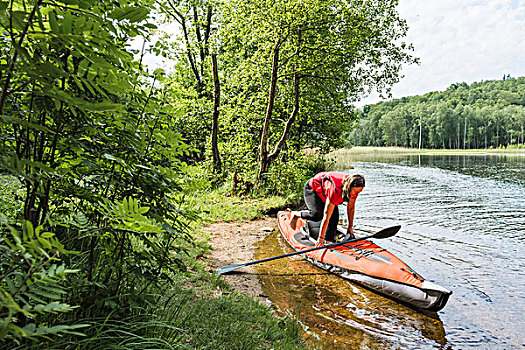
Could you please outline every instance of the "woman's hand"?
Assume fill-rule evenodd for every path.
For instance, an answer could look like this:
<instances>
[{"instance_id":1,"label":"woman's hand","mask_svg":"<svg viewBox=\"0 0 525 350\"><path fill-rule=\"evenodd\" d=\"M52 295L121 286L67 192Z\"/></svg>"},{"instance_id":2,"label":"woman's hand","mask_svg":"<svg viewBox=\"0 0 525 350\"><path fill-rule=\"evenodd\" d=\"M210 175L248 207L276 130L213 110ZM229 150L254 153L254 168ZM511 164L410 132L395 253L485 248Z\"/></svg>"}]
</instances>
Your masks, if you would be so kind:
<instances>
[{"instance_id":1,"label":"woman's hand","mask_svg":"<svg viewBox=\"0 0 525 350\"><path fill-rule=\"evenodd\" d=\"M296 225L299 218L301 218L301 212L299 211L293 211L291 212L290 221L290 225L293 230L297 229L296 228Z\"/></svg>"},{"instance_id":2,"label":"woman's hand","mask_svg":"<svg viewBox=\"0 0 525 350\"><path fill-rule=\"evenodd\" d=\"M320 247L325 245L325 241L323 237L319 237L315 246L316 247Z\"/></svg>"},{"instance_id":3,"label":"woman's hand","mask_svg":"<svg viewBox=\"0 0 525 350\"><path fill-rule=\"evenodd\" d=\"M352 227L348 227L347 232L345 238L348 239L354 239L355 237L355 235Z\"/></svg>"}]
</instances>

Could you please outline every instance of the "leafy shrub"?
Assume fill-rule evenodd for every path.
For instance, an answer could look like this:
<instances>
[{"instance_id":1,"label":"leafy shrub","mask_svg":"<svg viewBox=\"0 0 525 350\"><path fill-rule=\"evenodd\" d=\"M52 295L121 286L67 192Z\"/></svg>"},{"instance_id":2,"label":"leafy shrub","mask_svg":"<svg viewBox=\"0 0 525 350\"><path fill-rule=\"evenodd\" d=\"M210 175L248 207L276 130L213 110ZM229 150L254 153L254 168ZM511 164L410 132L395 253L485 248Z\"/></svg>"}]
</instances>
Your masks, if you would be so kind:
<instances>
[{"instance_id":1,"label":"leafy shrub","mask_svg":"<svg viewBox=\"0 0 525 350\"><path fill-rule=\"evenodd\" d=\"M283 155L283 161L274 163L267 174L265 176L263 184L263 192L270 194L277 194L290 197L290 199L301 198L305 182L310 178L319 172L328 170L333 166L332 162L321 156L311 155L307 155L300 153L296 153L288 152Z\"/></svg>"},{"instance_id":2,"label":"leafy shrub","mask_svg":"<svg viewBox=\"0 0 525 350\"><path fill-rule=\"evenodd\" d=\"M148 18L152 3L148 0L84 1L71 6L39 1L15 0L8 4L0 1L0 23L5 30L0 36L2 95L0 99L0 175L16 188L0 192L0 206L10 214L0 216L5 226L0 237L0 284L2 333L4 341L19 342L22 346L35 337L73 331L88 321L109 315L124 318L132 314L135 307L152 302L151 292L185 270L185 248L191 240L187 227L194 217L192 211L182 212L183 160L189 148L172 126L174 110L162 100L162 71L156 71L149 77L125 45L131 38L147 34L153 26Z\"/></svg>"},{"instance_id":3,"label":"leafy shrub","mask_svg":"<svg viewBox=\"0 0 525 350\"><path fill-rule=\"evenodd\" d=\"M50 325L43 321L42 315L70 312L74 307L63 301L67 291L64 283L69 275L79 271L67 268L60 256L75 253L66 250L53 233L44 230L42 226L34 227L29 221L25 221L20 229L10 226L4 226L1 231L0 246L0 344L10 341L19 342L21 338L44 336L60 333L76 333L75 330L86 326L81 324L69 325L58 324Z\"/></svg>"},{"instance_id":4,"label":"leafy shrub","mask_svg":"<svg viewBox=\"0 0 525 350\"><path fill-rule=\"evenodd\" d=\"M25 221L20 229L6 225L0 240L0 302L0 338L21 344L25 344L36 337L64 333L78 335L76 329L87 327L95 319L107 315L119 318L129 317L138 306L152 304L151 291L157 291L173 280L174 276L184 269L184 249L179 247L181 236L175 225L161 225L146 216L150 208L141 206L132 198L127 198L115 203L106 201L97 208L103 217L104 227L93 226L81 213L74 214L67 222L49 223L49 228L60 233L67 245L78 248L76 252L67 250L54 233L39 226L34 229L30 221Z\"/></svg>"},{"instance_id":5,"label":"leafy shrub","mask_svg":"<svg viewBox=\"0 0 525 350\"><path fill-rule=\"evenodd\" d=\"M78 215L70 224L77 228L70 232L80 232L80 238L74 238L74 245L79 247L86 257L73 261L82 272L77 280L71 282L75 293L71 298L77 304L82 306L81 316L86 317L95 317L113 312L118 309L122 310L148 302L147 297L149 290L172 280L172 276L185 269L183 248L177 244L187 230L179 227L180 232L175 225L162 224L144 215L149 212L150 208L141 206L132 198L126 198L121 202L114 203L107 201L101 205L100 210L103 215L104 227L90 226L82 215Z\"/></svg>"}]
</instances>

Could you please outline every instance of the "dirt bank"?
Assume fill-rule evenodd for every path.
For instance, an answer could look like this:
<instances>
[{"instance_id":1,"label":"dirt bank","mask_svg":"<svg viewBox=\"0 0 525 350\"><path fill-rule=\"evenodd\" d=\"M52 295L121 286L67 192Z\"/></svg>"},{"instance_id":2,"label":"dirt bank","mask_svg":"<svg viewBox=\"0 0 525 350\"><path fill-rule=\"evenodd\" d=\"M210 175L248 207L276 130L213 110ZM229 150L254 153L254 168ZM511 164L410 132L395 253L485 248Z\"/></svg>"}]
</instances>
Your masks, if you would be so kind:
<instances>
[{"instance_id":1,"label":"dirt bank","mask_svg":"<svg viewBox=\"0 0 525 350\"><path fill-rule=\"evenodd\" d=\"M263 239L277 229L277 219L274 217L266 217L266 218L243 223L216 223L209 226L204 229L205 233L209 234L210 238L209 242L212 247L211 251L208 257L211 267L215 269L223 266L247 262L254 260L255 244ZM256 298L263 302L266 302L266 296L262 294L261 286L253 266L249 266L223 276L223 277L235 290Z\"/></svg>"}]
</instances>

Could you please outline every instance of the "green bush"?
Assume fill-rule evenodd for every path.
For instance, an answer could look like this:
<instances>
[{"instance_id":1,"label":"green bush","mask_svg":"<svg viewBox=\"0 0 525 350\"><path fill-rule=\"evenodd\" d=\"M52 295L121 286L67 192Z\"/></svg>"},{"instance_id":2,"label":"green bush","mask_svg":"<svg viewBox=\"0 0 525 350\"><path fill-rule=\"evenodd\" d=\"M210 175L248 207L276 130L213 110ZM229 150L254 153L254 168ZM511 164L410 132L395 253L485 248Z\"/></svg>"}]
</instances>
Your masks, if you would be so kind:
<instances>
[{"instance_id":1,"label":"green bush","mask_svg":"<svg viewBox=\"0 0 525 350\"><path fill-rule=\"evenodd\" d=\"M192 211L182 211L183 161L189 148L173 128L173 107L164 103L162 87L157 83L163 79L161 70L148 75L127 46L130 39L140 35L146 36L154 26L149 15L151 4L149 0L83 1L69 7L40 1L14 0L7 6L5 2L0 2L0 23L5 30L0 35L0 50L4 59L0 67L3 91L0 101L0 175L13 186L0 192L0 204L6 213L0 219L13 228L2 230L2 257L1 278L3 331L7 338L23 343L38 335L50 335L63 325L75 327L89 320L110 315L127 317L136 306L151 302L150 294L185 270L186 250L192 240L187 225L195 218ZM52 284L55 293L42 291ZM30 289L44 283L38 292Z\"/></svg>"},{"instance_id":2,"label":"green bush","mask_svg":"<svg viewBox=\"0 0 525 350\"><path fill-rule=\"evenodd\" d=\"M263 193L280 195L285 196L292 200L302 197L303 188L307 180L319 172L326 171L333 167L333 161L328 160L321 156L312 156L288 152L283 155L283 161L274 163L265 177L263 181Z\"/></svg>"}]
</instances>

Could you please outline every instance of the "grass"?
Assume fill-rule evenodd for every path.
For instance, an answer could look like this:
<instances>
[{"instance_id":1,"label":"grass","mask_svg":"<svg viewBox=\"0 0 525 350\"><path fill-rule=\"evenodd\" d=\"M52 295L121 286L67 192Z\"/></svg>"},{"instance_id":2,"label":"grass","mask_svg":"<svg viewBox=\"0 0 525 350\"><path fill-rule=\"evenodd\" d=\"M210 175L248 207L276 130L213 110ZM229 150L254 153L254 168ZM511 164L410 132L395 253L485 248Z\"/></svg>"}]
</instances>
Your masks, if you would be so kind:
<instances>
[{"instance_id":1,"label":"grass","mask_svg":"<svg viewBox=\"0 0 525 350\"><path fill-rule=\"evenodd\" d=\"M293 197L274 196L260 197L254 197L246 196L242 197L234 196L230 196L224 188L220 188L213 190L203 190L194 192L191 198L186 198L186 205L194 209L203 213L203 217L204 223L221 222L237 222L248 221L264 217L264 212L270 209L285 207L293 202Z\"/></svg>"},{"instance_id":2,"label":"grass","mask_svg":"<svg viewBox=\"0 0 525 350\"><path fill-rule=\"evenodd\" d=\"M233 293L215 297L200 297L194 291L177 284L170 289L163 292L155 306L136 310L136 314L123 319L112 318L110 314L106 319L91 320L90 334L75 341L63 337L55 339L54 343L46 343L46 349L87 349L91 350L114 349L233 349L307 349L301 337L301 327L289 318L278 318L272 315L269 308L248 297L238 293ZM43 343L36 343L13 349L41 348Z\"/></svg>"}]
</instances>

